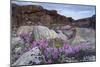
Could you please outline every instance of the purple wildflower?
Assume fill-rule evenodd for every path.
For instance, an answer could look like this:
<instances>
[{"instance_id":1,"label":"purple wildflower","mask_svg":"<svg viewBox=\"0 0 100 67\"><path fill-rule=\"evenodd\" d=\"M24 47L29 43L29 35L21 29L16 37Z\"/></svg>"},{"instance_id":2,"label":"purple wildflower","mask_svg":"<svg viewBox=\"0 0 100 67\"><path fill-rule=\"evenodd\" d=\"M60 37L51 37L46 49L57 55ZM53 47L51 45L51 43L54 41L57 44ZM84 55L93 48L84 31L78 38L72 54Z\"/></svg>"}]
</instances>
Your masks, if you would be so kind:
<instances>
[{"instance_id":1,"label":"purple wildflower","mask_svg":"<svg viewBox=\"0 0 100 67\"><path fill-rule=\"evenodd\" d=\"M41 40L39 41L40 47L45 48L48 46L48 41L46 40Z\"/></svg>"},{"instance_id":2,"label":"purple wildflower","mask_svg":"<svg viewBox=\"0 0 100 67\"><path fill-rule=\"evenodd\" d=\"M36 47L37 46L37 42L35 41L32 42L32 47Z\"/></svg>"},{"instance_id":3,"label":"purple wildflower","mask_svg":"<svg viewBox=\"0 0 100 67\"><path fill-rule=\"evenodd\" d=\"M62 48L58 48L58 49L60 53L63 52Z\"/></svg>"},{"instance_id":4,"label":"purple wildflower","mask_svg":"<svg viewBox=\"0 0 100 67\"><path fill-rule=\"evenodd\" d=\"M20 36L25 42L29 43L31 39L31 33L21 33Z\"/></svg>"},{"instance_id":5,"label":"purple wildflower","mask_svg":"<svg viewBox=\"0 0 100 67\"><path fill-rule=\"evenodd\" d=\"M43 53L46 59L50 58L51 57L50 53L51 55L52 49L50 48L46 48Z\"/></svg>"},{"instance_id":6,"label":"purple wildflower","mask_svg":"<svg viewBox=\"0 0 100 67\"><path fill-rule=\"evenodd\" d=\"M76 45L78 46L74 46L73 50L76 52L79 52L81 49L82 48L81 45Z\"/></svg>"},{"instance_id":7,"label":"purple wildflower","mask_svg":"<svg viewBox=\"0 0 100 67\"><path fill-rule=\"evenodd\" d=\"M53 48L52 56L54 60L55 59L58 58L59 54L58 48Z\"/></svg>"},{"instance_id":8,"label":"purple wildflower","mask_svg":"<svg viewBox=\"0 0 100 67\"><path fill-rule=\"evenodd\" d=\"M46 62L49 64L53 63L52 62L52 60L50 59Z\"/></svg>"},{"instance_id":9,"label":"purple wildflower","mask_svg":"<svg viewBox=\"0 0 100 67\"><path fill-rule=\"evenodd\" d=\"M43 49L44 47L45 49L48 45L48 41L46 40L39 40L37 41L33 41L32 45L33 47L37 46Z\"/></svg>"},{"instance_id":10,"label":"purple wildflower","mask_svg":"<svg viewBox=\"0 0 100 67\"><path fill-rule=\"evenodd\" d=\"M71 45L67 44L64 43L63 47L64 49L68 49L70 46Z\"/></svg>"}]
</instances>

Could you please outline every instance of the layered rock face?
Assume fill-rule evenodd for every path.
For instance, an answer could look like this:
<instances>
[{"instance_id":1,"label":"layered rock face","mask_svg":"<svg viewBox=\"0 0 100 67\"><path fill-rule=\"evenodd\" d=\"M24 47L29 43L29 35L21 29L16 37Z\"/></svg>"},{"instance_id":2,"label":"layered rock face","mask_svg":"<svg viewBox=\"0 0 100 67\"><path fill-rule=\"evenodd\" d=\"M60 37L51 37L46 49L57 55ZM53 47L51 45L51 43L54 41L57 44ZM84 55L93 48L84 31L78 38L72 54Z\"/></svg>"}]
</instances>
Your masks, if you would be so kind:
<instances>
[{"instance_id":1,"label":"layered rock face","mask_svg":"<svg viewBox=\"0 0 100 67\"><path fill-rule=\"evenodd\" d=\"M52 27L56 25L58 26L65 25L73 25L73 27L77 27L75 26L80 27L87 28L91 28L95 29L96 21L96 15L94 15L91 17L81 19L75 20L74 19L70 17L66 17L62 15L58 14L56 10L49 10L45 9L41 6L37 5L27 5L19 6L21 5L12 4L12 9L11 7L12 13L11 14L12 18L11 19L12 23L12 27L18 27L22 25L30 25L28 26L33 25L41 25L45 26Z\"/></svg>"},{"instance_id":2,"label":"layered rock face","mask_svg":"<svg viewBox=\"0 0 100 67\"><path fill-rule=\"evenodd\" d=\"M12 16L11 14L12 18L12 25L16 26L25 25L42 25L49 26L53 24L70 24L68 23L72 21L72 18L63 16L59 14L58 14L56 10L47 10L40 6L34 5L21 6L14 4L12 4Z\"/></svg>"}]
</instances>

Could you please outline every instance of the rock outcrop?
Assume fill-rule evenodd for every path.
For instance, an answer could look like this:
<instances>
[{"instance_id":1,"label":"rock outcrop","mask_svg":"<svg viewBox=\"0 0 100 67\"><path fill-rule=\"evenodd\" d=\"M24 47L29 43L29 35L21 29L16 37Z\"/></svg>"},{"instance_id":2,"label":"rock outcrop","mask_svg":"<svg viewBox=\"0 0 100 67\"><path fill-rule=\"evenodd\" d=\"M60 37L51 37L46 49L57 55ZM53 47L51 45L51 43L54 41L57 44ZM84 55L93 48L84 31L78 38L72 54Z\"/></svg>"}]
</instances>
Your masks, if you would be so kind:
<instances>
[{"instance_id":1,"label":"rock outcrop","mask_svg":"<svg viewBox=\"0 0 100 67\"><path fill-rule=\"evenodd\" d=\"M41 52L38 47L34 47L36 48L33 48L29 51L25 53L21 56L20 55L20 59L19 57L17 61L16 59L16 62L12 64L12 66L25 65L39 64L41 64L41 62L43 62L42 58L43 60L43 55L42 57Z\"/></svg>"},{"instance_id":2,"label":"rock outcrop","mask_svg":"<svg viewBox=\"0 0 100 67\"><path fill-rule=\"evenodd\" d=\"M95 29L96 21L96 15L94 15L91 17L81 19L75 20L71 17L66 17L62 15L58 14L56 10L49 10L45 9L41 6L37 5L25 5L21 6L16 4L12 4L12 9L11 7L12 13L11 14L12 18L11 19L12 23L12 27L15 27L13 28L17 27L18 29L19 26L26 25L30 25L28 26L33 25L41 25L50 27L50 28L56 24L57 25L61 25L59 26L64 25L70 25L74 27L75 26L76 27L77 26L78 27L91 28Z\"/></svg>"},{"instance_id":3,"label":"rock outcrop","mask_svg":"<svg viewBox=\"0 0 100 67\"><path fill-rule=\"evenodd\" d=\"M12 12L12 16L11 14L12 18L12 25L17 27L23 25L43 25L50 26L52 24L69 24L69 22L72 22L72 18L70 17L66 17L62 15L58 14L56 10L47 10L42 7L43 6L33 5L29 5L25 6L24 4L24 6L20 6L15 4L12 4L12 10L11 8Z\"/></svg>"},{"instance_id":4,"label":"rock outcrop","mask_svg":"<svg viewBox=\"0 0 100 67\"><path fill-rule=\"evenodd\" d=\"M64 34L63 33L61 30L57 30L49 29L49 28L45 26L39 26L41 25L37 26L20 26L17 31L17 36L23 36L27 37L29 35L31 36L29 37L33 37L34 41L35 40L48 39L46 40L50 39L53 39L58 38L66 41L67 40L67 36ZM31 39L31 38L30 38L30 39Z\"/></svg>"},{"instance_id":5,"label":"rock outcrop","mask_svg":"<svg viewBox=\"0 0 100 67\"><path fill-rule=\"evenodd\" d=\"M95 33L96 35L95 30L86 28L76 28L76 34L72 41L71 40L71 45L73 45L77 44L75 45L83 43L87 43L91 44L91 48L93 49L97 48L95 46L96 41L95 38L95 36L96 38Z\"/></svg>"}]
</instances>

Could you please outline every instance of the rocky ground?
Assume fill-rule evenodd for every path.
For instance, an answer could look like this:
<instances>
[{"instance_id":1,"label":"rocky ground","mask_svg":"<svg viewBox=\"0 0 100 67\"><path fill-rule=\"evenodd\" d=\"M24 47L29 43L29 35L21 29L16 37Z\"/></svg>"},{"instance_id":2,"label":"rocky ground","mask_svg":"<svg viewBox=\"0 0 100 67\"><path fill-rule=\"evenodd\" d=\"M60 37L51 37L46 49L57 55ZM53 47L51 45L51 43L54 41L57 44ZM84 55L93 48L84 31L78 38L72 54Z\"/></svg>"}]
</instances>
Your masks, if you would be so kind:
<instances>
[{"instance_id":1,"label":"rocky ground","mask_svg":"<svg viewBox=\"0 0 100 67\"><path fill-rule=\"evenodd\" d=\"M96 46L95 35L96 35L95 28L95 15L91 17L77 20L73 20L72 18L63 16L58 14L57 11L53 10L47 10L40 6L33 5L25 6L21 6L14 4L12 4L12 25L11 30L12 28L11 37L11 64L12 66L19 65L29 65L44 64L61 63L78 62L84 62L91 61L91 62L96 60L96 50L95 44Z\"/></svg>"}]
</instances>

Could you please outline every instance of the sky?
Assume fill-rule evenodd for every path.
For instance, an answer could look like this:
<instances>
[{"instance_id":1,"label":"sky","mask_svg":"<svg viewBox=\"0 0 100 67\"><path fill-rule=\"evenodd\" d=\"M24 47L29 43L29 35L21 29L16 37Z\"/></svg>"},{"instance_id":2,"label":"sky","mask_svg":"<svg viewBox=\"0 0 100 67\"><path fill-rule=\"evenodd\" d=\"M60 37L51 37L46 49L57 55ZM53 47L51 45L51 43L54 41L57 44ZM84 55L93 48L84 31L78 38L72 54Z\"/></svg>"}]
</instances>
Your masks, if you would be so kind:
<instances>
[{"instance_id":1,"label":"sky","mask_svg":"<svg viewBox=\"0 0 100 67\"><path fill-rule=\"evenodd\" d=\"M32 2L28 2L22 1L24 2L20 1L19 2L17 1L12 1L12 3L15 3L21 6L24 5L39 5L43 7L44 9L51 10L57 10L58 13L67 17L71 17L76 20L79 19L90 17L95 14L95 6L91 5L93 6L87 5L81 5L67 4L59 4L55 3L57 4L53 3L40 3Z\"/></svg>"}]
</instances>

